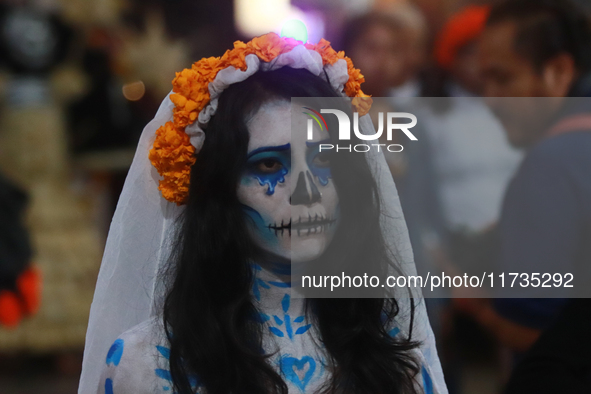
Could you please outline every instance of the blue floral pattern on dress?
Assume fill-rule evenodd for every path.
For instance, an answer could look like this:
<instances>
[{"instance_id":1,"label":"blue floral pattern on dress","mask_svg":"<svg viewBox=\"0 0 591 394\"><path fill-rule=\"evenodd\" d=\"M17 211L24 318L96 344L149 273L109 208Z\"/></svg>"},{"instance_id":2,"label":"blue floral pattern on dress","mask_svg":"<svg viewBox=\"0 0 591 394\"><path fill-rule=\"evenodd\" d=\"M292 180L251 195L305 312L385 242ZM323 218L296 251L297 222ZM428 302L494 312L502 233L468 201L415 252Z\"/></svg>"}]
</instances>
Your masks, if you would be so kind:
<instances>
[{"instance_id":1,"label":"blue floral pattern on dress","mask_svg":"<svg viewBox=\"0 0 591 394\"><path fill-rule=\"evenodd\" d=\"M254 296L257 301L261 301L261 288L270 290L271 286L279 288L290 288L292 283L288 283L277 281L266 281L260 278L255 277L252 290ZM257 264L252 264L255 271L261 271L262 267Z\"/></svg>"},{"instance_id":2,"label":"blue floral pattern on dress","mask_svg":"<svg viewBox=\"0 0 591 394\"><path fill-rule=\"evenodd\" d=\"M289 312L291 302L291 298L289 294L285 294L281 302L283 312L284 312L283 316L272 315L272 320L268 315L262 314L262 318L265 322L270 320L276 325L269 327L270 331L276 336L281 338L286 337L293 341L294 337L306 333L311 328L311 324L305 324L305 315L300 315L293 319ZM300 327L295 328L296 326Z\"/></svg>"},{"instance_id":3,"label":"blue floral pattern on dress","mask_svg":"<svg viewBox=\"0 0 591 394\"><path fill-rule=\"evenodd\" d=\"M106 364L108 365L112 364L116 366L119 365L123 353L124 347L124 343L123 339L116 339L110 348L107 354L106 360Z\"/></svg>"},{"instance_id":4,"label":"blue floral pattern on dress","mask_svg":"<svg viewBox=\"0 0 591 394\"><path fill-rule=\"evenodd\" d=\"M315 355L301 354L278 353L273 357L275 365L289 386L303 393L314 389L314 384L319 382L325 374L327 366L325 360L320 353ZM301 305L297 303L292 304L290 293L284 293L281 299L279 313L275 314L267 314L260 311L255 318L257 322L268 326L270 332L274 337L293 342L300 336L308 333L312 325L306 323L306 315L299 309ZM167 393L174 394L172 377L169 369L170 349L164 346L155 346L156 350L166 361L165 368L154 368L154 374L159 380L160 389ZM252 292L254 297L260 301L261 297L261 289L282 288L290 288L292 284L278 281L264 280L255 276ZM125 344L123 339L117 339L109 349L106 359L107 366L118 366L121 361ZM426 366L421 364L422 386L425 394L434 394L434 384ZM388 325L388 336L395 337L401 333L400 328L389 324L386 314L382 314L383 325ZM199 394L198 389L203 386L195 375L188 376L189 382L195 393ZM112 378L106 378L104 385L104 394L114 394L113 389L114 383ZM254 269L258 271L263 270L259 265L253 264ZM323 351L324 345L319 343L319 350ZM289 349L290 345L282 349ZM265 353L263 348L260 353Z\"/></svg>"}]
</instances>

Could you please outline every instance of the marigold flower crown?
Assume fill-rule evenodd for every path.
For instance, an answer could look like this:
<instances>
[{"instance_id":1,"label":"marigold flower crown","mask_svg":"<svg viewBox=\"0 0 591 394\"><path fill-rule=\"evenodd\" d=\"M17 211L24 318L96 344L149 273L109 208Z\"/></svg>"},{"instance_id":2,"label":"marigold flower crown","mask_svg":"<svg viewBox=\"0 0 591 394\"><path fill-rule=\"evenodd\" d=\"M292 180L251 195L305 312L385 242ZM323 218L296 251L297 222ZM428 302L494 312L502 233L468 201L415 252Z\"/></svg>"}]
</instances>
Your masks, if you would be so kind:
<instances>
[{"instance_id":1,"label":"marigold flower crown","mask_svg":"<svg viewBox=\"0 0 591 394\"><path fill-rule=\"evenodd\" d=\"M184 204L188 196L191 166L196 162L196 155L201 147L205 136L203 129L217 108L217 98L229 84L239 82L247 78L259 69L266 71L284 66L291 66L295 68L306 68L318 75L322 69L337 68L339 59L346 61L346 81L342 76L345 64L341 62L342 70L331 70L336 79L342 82L336 84L341 94L352 98L352 104L361 115L367 114L372 100L360 90L360 84L364 82L364 78L359 69L354 68L352 61L342 51L336 52L327 40L322 39L316 44L303 43L291 38L282 38L273 32L253 39L247 43L236 41L233 49L227 51L223 56L204 58L193 64L191 68L178 72L173 80L173 93L169 96L174 105L173 112L173 121L169 121L157 130L153 146L149 153L149 159L163 179L159 181L159 189L165 199L178 205ZM314 58L314 52L320 55L322 66L302 59L304 57ZM328 81L334 85L336 81Z\"/></svg>"}]
</instances>

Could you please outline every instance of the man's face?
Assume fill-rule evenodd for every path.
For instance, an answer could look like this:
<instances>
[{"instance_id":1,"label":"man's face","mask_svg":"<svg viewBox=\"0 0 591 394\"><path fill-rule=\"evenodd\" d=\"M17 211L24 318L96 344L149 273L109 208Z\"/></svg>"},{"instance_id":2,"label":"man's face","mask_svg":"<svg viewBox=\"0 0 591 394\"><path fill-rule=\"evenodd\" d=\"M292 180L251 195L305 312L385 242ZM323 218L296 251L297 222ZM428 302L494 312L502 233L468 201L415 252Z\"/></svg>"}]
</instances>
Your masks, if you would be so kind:
<instances>
[{"instance_id":1,"label":"man's face","mask_svg":"<svg viewBox=\"0 0 591 394\"><path fill-rule=\"evenodd\" d=\"M535 68L531 61L516 50L515 39L517 31L517 24L511 20L488 26L482 34L479 51L479 62L483 85L483 95L488 98L487 102L504 126L510 143L517 147L528 147L538 140L548 119L555 113L560 104L560 100L544 99L538 97L551 97L555 95L555 87L546 76L554 71L545 67L540 70Z\"/></svg>"},{"instance_id":2,"label":"man's face","mask_svg":"<svg viewBox=\"0 0 591 394\"><path fill-rule=\"evenodd\" d=\"M484 82L484 95L488 97L542 97L547 96L542 73L535 69L529 60L516 51L515 38L517 31L517 26L515 22L507 21L490 26L485 29L481 37L479 56L481 72Z\"/></svg>"},{"instance_id":3,"label":"man's face","mask_svg":"<svg viewBox=\"0 0 591 394\"><path fill-rule=\"evenodd\" d=\"M307 116L300 112L296 113L292 124L290 101L276 100L263 105L247 123L250 135L247 164L238 187L238 197L250 219L249 227L252 238L258 246L272 256L295 263L309 261L321 256L331 242L337 226L339 200L330 172L330 164L325 156L318 152L318 143L330 137L326 131L316 130L313 141L306 141L306 132ZM300 132L291 133L292 125Z\"/></svg>"}]
</instances>

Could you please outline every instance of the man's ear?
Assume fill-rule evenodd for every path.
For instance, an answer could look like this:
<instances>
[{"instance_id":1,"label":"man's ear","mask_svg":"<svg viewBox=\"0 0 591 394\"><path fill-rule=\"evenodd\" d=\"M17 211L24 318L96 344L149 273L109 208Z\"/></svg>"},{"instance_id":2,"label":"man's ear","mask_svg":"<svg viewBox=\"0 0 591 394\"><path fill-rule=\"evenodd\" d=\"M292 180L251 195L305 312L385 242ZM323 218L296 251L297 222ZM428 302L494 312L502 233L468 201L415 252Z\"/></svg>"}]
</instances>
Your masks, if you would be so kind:
<instances>
[{"instance_id":1,"label":"man's ear","mask_svg":"<svg viewBox=\"0 0 591 394\"><path fill-rule=\"evenodd\" d=\"M566 97L575 80L577 72L573 56L567 53L561 53L547 61L544 67L543 76L544 87L546 96L551 97Z\"/></svg>"}]
</instances>

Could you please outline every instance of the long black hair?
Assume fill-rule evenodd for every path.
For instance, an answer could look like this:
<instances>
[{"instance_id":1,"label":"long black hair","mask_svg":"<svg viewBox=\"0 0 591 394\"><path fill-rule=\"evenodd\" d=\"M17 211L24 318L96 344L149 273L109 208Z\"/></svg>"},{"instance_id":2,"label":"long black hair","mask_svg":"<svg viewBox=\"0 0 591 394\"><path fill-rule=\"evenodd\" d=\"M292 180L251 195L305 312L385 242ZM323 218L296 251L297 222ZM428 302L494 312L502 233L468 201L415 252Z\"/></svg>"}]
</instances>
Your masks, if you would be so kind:
<instances>
[{"instance_id":1,"label":"long black hair","mask_svg":"<svg viewBox=\"0 0 591 394\"><path fill-rule=\"evenodd\" d=\"M339 97L329 83L306 70L284 67L275 71L259 72L242 82L230 85L220 97L217 110L207 126L205 142L192 168L188 201L180 218L172 254L161 278L167 287L163 308L163 322L170 345L170 370L175 389L180 393L193 393L191 376L196 376L200 386L209 394L252 393L287 394L287 385L267 360L271 356L262 351L263 326L254 319L258 311L252 295L253 272L251 262L257 258L258 252L248 233L245 215L237 196L237 187L246 162L249 134L246 121L265 102L276 98L288 100L292 97ZM308 299L307 310L318 329L333 370L332 377L322 389L322 393L414 393L414 380L419 368L410 351L419 345L410 338L395 339L388 335L385 326L399 314L399 306L395 299L371 298L346 298L342 299ZM376 198L377 188L368 163L359 160L353 164L355 183L345 176L332 175L340 197L361 187L369 193L375 203L365 209L367 234L350 236L358 250L365 242L383 251L382 256L387 256L386 246L379 233L379 203Z\"/></svg>"}]
</instances>

